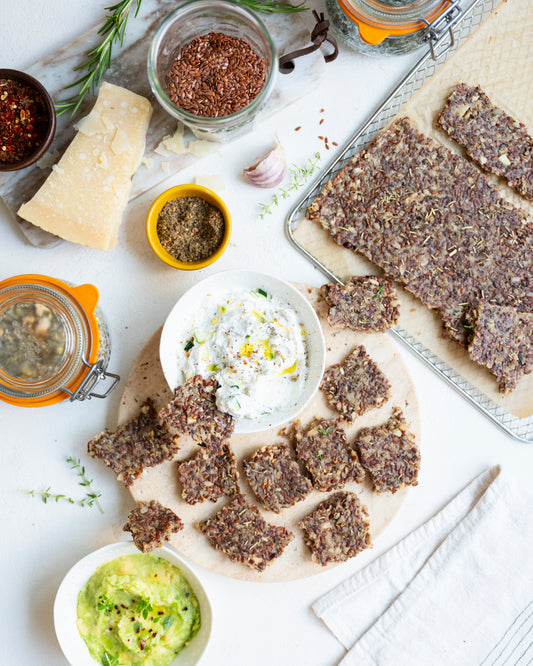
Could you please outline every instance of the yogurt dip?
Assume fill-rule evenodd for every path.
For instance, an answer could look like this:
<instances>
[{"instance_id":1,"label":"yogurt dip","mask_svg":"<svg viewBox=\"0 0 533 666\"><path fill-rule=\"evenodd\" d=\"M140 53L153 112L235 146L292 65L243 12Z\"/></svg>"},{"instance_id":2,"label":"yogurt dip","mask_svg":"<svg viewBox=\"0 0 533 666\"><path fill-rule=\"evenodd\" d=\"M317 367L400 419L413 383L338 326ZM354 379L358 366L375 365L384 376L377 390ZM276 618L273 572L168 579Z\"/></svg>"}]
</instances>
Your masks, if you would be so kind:
<instances>
[{"instance_id":1,"label":"yogurt dip","mask_svg":"<svg viewBox=\"0 0 533 666\"><path fill-rule=\"evenodd\" d=\"M220 386L217 392L217 407L237 418L253 419L296 403L303 392L308 370L306 332L295 310L277 296L258 288L251 291L240 289L209 294L206 300L198 307L190 327L185 332L179 346L178 361L181 382L197 374L206 378L215 375Z\"/></svg>"}]
</instances>

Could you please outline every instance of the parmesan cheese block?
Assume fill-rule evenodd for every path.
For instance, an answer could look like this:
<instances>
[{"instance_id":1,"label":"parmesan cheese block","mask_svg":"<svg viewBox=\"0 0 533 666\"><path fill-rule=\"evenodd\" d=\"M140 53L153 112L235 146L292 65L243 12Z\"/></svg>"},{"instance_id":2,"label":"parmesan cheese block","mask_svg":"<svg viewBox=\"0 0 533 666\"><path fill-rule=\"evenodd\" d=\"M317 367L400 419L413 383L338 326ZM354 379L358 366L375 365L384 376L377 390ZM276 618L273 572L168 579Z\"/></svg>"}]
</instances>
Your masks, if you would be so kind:
<instances>
[{"instance_id":1,"label":"parmesan cheese block","mask_svg":"<svg viewBox=\"0 0 533 666\"><path fill-rule=\"evenodd\" d=\"M146 134L153 109L147 99L128 90L108 83L103 83L92 111L78 124L78 132L60 160L54 167L50 175L31 200L20 207L18 214L27 221L67 240L104 251L111 249L116 245L118 228L131 191L131 178L140 164L144 151Z\"/></svg>"}]
</instances>

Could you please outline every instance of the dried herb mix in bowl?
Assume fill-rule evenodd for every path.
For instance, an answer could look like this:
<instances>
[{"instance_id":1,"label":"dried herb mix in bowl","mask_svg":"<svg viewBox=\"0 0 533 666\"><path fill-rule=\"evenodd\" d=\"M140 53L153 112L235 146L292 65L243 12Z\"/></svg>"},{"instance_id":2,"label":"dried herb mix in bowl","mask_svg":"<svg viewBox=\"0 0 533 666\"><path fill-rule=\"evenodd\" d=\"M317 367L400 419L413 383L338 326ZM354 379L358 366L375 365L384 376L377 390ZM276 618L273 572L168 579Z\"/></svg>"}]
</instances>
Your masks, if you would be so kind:
<instances>
[{"instance_id":1,"label":"dried herb mix in bowl","mask_svg":"<svg viewBox=\"0 0 533 666\"><path fill-rule=\"evenodd\" d=\"M217 117L226 116L240 111L250 104L266 84L267 66L264 60L246 40L219 32L211 32L196 38L185 44L177 56L168 74L167 81L171 101L181 109L196 116L207 117Z\"/></svg>"},{"instance_id":2,"label":"dried herb mix in bowl","mask_svg":"<svg viewBox=\"0 0 533 666\"><path fill-rule=\"evenodd\" d=\"M200 197L194 196L185 196L170 200L164 206L159 215L157 223L157 234L163 248L173 257L179 261L186 262L192 262L203 261L212 255L220 246L224 238L225 225L222 213L217 207Z\"/></svg>"}]
</instances>

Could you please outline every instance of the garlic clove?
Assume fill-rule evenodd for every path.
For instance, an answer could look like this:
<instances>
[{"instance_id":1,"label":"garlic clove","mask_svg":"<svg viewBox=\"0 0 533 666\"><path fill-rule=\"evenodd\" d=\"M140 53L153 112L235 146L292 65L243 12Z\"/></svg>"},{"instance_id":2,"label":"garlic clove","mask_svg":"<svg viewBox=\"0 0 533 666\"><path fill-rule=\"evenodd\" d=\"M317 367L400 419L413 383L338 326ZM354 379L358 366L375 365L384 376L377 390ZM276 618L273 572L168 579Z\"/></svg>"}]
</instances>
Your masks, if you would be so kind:
<instances>
[{"instance_id":1,"label":"garlic clove","mask_svg":"<svg viewBox=\"0 0 533 666\"><path fill-rule=\"evenodd\" d=\"M258 187L267 188L273 188L280 184L285 176L287 169L287 164L284 150L279 141L274 148L263 158L255 164L243 170L243 178L250 184Z\"/></svg>"}]
</instances>

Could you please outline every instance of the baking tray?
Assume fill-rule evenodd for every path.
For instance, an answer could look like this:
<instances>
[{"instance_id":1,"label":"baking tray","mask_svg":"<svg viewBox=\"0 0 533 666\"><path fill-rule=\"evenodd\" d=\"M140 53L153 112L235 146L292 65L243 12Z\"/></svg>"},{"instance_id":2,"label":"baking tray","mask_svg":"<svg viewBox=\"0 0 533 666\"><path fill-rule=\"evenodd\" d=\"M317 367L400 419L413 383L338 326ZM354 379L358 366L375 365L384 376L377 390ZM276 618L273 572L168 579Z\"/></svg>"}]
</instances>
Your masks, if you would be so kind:
<instances>
[{"instance_id":1,"label":"baking tray","mask_svg":"<svg viewBox=\"0 0 533 666\"><path fill-rule=\"evenodd\" d=\"M335 272L335 268L321 260L294 235L305 217L305 212L313 200L319 195L326 183L375 137L398 113L413 96L437 71L441 66L489 16L499 4L501 0L474 0L470 5L458 13L440 33L431 35L427 50L408 73L377 109L349 140L340 153L319 176L291 209L286 219L286 232L292 245L333 282L342 283L342 279ZM390 330L390 334L397 338L449 385L503 431L517 440L527 443L533 442L533 416L520 417L498 404L404 328L398 324Z\"/></svg>"}]
</instances>

